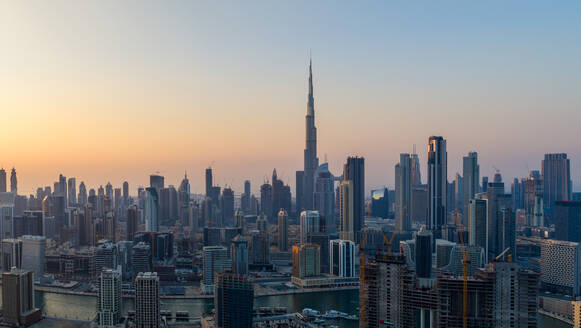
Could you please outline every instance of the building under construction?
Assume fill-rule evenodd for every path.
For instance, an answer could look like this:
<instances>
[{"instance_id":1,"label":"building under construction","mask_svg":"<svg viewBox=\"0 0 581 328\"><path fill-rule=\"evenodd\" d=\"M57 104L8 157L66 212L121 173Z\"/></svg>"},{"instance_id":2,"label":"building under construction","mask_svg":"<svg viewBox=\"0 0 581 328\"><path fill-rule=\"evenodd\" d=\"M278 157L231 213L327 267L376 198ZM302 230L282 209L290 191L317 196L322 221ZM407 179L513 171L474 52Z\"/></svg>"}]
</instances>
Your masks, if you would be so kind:
<instances>
[{"instance_id":1,"label":"building under construction","mask_svg":"<svg viewBox=\"0 0 581 328\"><path fill-rule=\"evenodd\" d=\"M382 254L365 264L361 276L362 293L360 322L362 328L385 327L418 327L422 328L449 327L463 327L465 318L467 328L494 327L536 327L538 288L538 274L521 268L516 263L502 262L492 263L489 268L478 270L475 275L466 276L451 274L441 274L435 279L418 278L408 265L405 256L400 254L387 255ZM465 303L462 295L467 295Z\"/></svg>"}]
</instances>

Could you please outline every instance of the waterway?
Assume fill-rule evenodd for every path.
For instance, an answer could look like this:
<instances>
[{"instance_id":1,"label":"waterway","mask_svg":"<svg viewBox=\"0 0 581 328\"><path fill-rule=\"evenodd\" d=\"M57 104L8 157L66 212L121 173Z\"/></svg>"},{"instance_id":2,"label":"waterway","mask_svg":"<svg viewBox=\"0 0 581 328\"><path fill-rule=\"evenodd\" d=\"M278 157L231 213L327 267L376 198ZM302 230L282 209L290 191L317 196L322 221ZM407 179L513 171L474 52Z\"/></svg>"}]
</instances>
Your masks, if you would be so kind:
<instances>
[{"instance_id":1,"label":"waterway","mask_svg":"<svg viewBox=\"0 0 581 328\"><path fill-rule=\"evenodd\" d=\"M323 312L333 309L350 314L356 314L359 303L358 290L340 290L314 293L256 297L254 303L254 307L273 306L287 307L290 312L297 312L305 308L311 308ZM96 297L88 296L70 295L36 291L35 299L37 307L42 308L45 315L56 317L87 320L92 320L96 312ZM210 311L213 307L213 299L184 300L176 299L162 299L162 309L173 311L188 311L192 317L198 317ZM539 328L569 328L570 326L558 320L540 315ZM358 322L341 320L332 324L348 328L357 328ZM125 313L134 308L134 300L130 298L123 298L123 308Z\"/></svg>"}]
</instances>

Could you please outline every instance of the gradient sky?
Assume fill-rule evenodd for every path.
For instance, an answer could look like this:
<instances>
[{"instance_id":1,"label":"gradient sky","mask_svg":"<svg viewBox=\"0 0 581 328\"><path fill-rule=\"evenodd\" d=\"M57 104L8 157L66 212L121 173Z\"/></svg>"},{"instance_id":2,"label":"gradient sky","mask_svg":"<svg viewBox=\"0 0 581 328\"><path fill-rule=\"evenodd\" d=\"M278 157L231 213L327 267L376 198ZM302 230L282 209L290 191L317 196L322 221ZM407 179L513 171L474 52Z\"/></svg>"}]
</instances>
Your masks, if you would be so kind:
<instances>
[{"instance_id":1,"label":"gradient sky","mask_svg":"<svg viewBox=\"0 0 581 328\"><path fill-rule=\"evenodd\" d=\"M327 155L331 170L338 175L348 154L366 157L366 189L394 183L394 168L400 152L410 152L416 143L425 180L426 145L429 135L443 135L448 141L448 172L450 179L461 167L461 155L474 150L479 152L482 175L493 175L495 165L506 180L527 175L528 169L539 169L544 152L566 152L570 155L575 190L581 190L581 145L579 138L581 118L581 1L440 1L436 2L368 1L170 1L0 1L0 166L17 168L21 192L31 192L39 185L52 185L59 173L85 181L91 188L110 181L116 186L128 179L134 194L136 185L148 185L148 174L158 171L166 177L166 184L178 185L184 171L188 170L194 192L202 192L204 168L213 163L217 183L241 191L243 179L251 179L255 191L276 166L279 176L294 186L294 172L302 167L304 149L308 53L312 50L320 162Z\"/></svg>"}]
</instances>

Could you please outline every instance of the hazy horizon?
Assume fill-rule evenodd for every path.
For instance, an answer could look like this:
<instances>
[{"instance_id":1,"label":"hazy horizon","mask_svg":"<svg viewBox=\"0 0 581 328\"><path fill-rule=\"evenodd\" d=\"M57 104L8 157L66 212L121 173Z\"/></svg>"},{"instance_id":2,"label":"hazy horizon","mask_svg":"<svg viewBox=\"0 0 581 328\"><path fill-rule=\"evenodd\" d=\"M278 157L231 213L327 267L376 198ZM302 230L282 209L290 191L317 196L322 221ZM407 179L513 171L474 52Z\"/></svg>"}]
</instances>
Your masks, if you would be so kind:
<instances>
[{"instance_id":1,"label":"hazy horizon","mask_svg":"<svg viewBox=\"0 0 581 328\"><path fill-rule=\"evenodd\" d=\"M478 151L481 176L492 176L497 166L508 185L514 177L526 177L529 170L539 170L544 153L568 153L574 189L581 184L581 146L577 139L578 123L581 119L581 64L581 2L550 3L531 1L472 3L369 3L303 2L281 3L195 2L159 3L147 1L113 2L30 1L0 3L0 34L4 42L0 79L3 126L0 130L0 163L7 171L16 166L21 194L33 193L40 186L51 185L61 173L93 188L110 182L117 187L126 179L134 195L138 185L149 185L149 174L159 171L176 188L187 170L194 193L204 191L204 169L212 164L216 185L230 185L239 194L246 179L251 180L254 193L275 167L280 178L291 185L294 197L295 171L303 168L309 51L313 59L315 110L320 164L327 155L331 173L340 175L347 155L365 156L366 190L394 185L394 166L402 152L411 153L415 143L425 181L427 137L441 134L448 142L448 179L461 172L462 156L471 151Z\"/></svg>"}]
</instances>

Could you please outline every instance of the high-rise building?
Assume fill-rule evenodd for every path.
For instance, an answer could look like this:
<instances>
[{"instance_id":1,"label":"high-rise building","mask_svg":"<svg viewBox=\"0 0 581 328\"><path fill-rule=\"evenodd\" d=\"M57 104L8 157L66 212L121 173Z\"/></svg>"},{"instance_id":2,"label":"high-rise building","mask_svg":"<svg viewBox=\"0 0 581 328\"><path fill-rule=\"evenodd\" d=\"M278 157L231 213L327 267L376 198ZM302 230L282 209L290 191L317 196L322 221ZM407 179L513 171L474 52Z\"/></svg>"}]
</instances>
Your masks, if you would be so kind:
<instances>
[{"instance_id":1,"label":"high-rise building","mask_svg":"<svg viewBox=\"0 0 581 328\"><path fill-rule=\"evenodd\" d=\"M478 197L470 200L467 214L468 218L469 244L475 246L481 246L485 253L488 254L488 200L483 197Z\"/></svg>"},{"instance_id":2,"label":"high-rise building","mask_svg":"<svg viewBox=\"0 0 581 328\"><path fill-rule=\"evenodd\" d=\"M270 264L270 234L267 232L256 231L251 233L250 240L250 252L249 257L254 265L266 265Z\"/></svg>"},{"instance_id":3,"label":"high-rise building","mask_svg":"<svg viewBox=\"0 0 581 328\"><path fill-rule=\"evenodd\" d=\"M337 224L335 218L335 200L334 177L330 172L328 168L328 163L323 163L318 168L315 174L314 204L314 209L317 210L325 222L325 226L328 232L333 233L337 232Z\"/></svg>"},{"instance_id":4,"label":"high-rise building","mask_svg":"<svg viewBox=\"0 0 581 328\"><path fill-rule=\"evenodd\" d=\"M305 118L306 122L306 146L304 152L303 188L302 197L302 205L305 209L310 210L314 209L313 201L315 173L318 167L319 163L317 155L317 130L315 126L314 96L313 91L312 64L310 61L309 66L308 98L307 107L307 113Z\"/></svg>"},{"instance_id":5,"label":"high-rise building","mask_svg":"<svg viewBox=\"0 0 581 328\"><path fill-rule=\"evenodd\" d=\"M300 245L294 245L292 248L292 261L293 265L292 272L292 276L298 278L303 279L303 278L319 276L321 274L320 263L321 258L320 251L320 246L315 244L302 244Z\"/></svg>"},{"instance_id":6,"label":"high-rise building","mask_svg":"<svg viewBox=\"0 0 581 328\"><path fill-rule=\"evenodd\" d=\"M512 202L512 206L515 210L524 209L524 196L525 192L524 187L525 189L524 183L524 179L519 180L518 178L514 178L511 187Z\"/></svg>"},{"instance_id":7,"label":"high-rise building","mask_svg":"<svg viewBox=\"0 0 581 328\"><path fill-rule=\"evenodd\" d=\"M463 177L462 200L462 210L463 216L462 225L467 226L469 222L468 218L468 211L469 201L474 198L475 194L479 192L479 186L480 180L479 173L478 154L475 152L470 152L465 156L463 158Z\"/></svg>"},{"instance_id":8,"label":"high-rise building","mask_svg":"<svg viewBox=\"0 0 581 328\"><path fill-rule=\"evenodd\" d=\"M248 240L243 239L241 235L237 235L232 241L230 245L230 253L232 265L232 272L239 274L248 274L249 258Z\"/></svg>"},{"instance_id":9,"label":"high-rise building","mask_svg":"<svg viewBox=\"0 0 581 328\"><path fill-rule=\"evenodd\" d=\"M420 278L424 278L428 279L432 277L432 252L433 236L431 232L420 229L420 231L416 233L415 246L415 253L416 275Z\"/></svg>"},{"instance_id":10,"label":"high-rise building","mask_svg":"<svg viewBox=\"0 0 581 328\"><path fill-rule=\"evenodd\" d=\"M118 264L118 252L117 245L113 243L108 241L104 241L99 243L95 250L95 254L94 258L95 264L95 272L97 276L102 270L107 268L112 269L116 269Z\"/></svg>"},{"instance_id":11,"label":"high-rise building","mask_svg":"<svg viewBox=\"0 0 581 328\"><path fill-rule=\"evenodd\" d=\"M98 289L99 289L97 301L97 324L101 327L114 327L119 323L122 315L121 273L114 269L105 269L100 272L98 283Z\"/></svg>"},{"instance_id":12,"label":"high-rise building","mask_svg":"<svg viewBox=\"0 0 581 328\"><path fill-rule=\"evenodd\" d=\"M134 274L136 275L141 272L150 272L152 268L152 255L151 246L144 242L139 242L133 246L132 250L131 259L131 263Z\"/></svg>"},{"instance_id":13,"label":"high-rise building","mask_svg":"<svg viewBox=\"0 0 581 328\"><path fill-rule=\"evenodd\" d=\"M408 154L400 154L400 158L399 163L395 165L395 213L397 228L400 231L409 231L411 228L411 222L410 215L412 208L412 157Z\"/></svg>"},{"instance_id":14,"label":"high-rise building","mask_svg":"<svg viewBox=\"0 0 581 328\"><path fill-rule=\"evenodd\" d=\"M277 170L273 170L272 181L272 212L269 217L271 218L271 222L275 222L279 211L282 209L286 210L287 212L291 210L291 196L290 187L284 184L284 182L278 178L276 171Z\"/></svg>"},{"instance_id":15,"label":"high-rise building","mask_svg":"<svg viewBox=\"0 0 581 328\"><path fill-rule=\"evenodd\" d=\"M1 192L5 192L7 191L7 187L6 172L4 169L5 168L0 168L0 194Z\"/></svg>"},{"instance_id":16,"label":"high-rise building","mask_svg":"<svg viewBox=\"0 0 581 328\"><path fill-rule=\"evenodd\" d=\"M240 208L242 212L248 214L250 209L250 204L251 188L251 184L249 180L245 180L244 185L244 191L242 195L241 194Z\"/></svg>"},{"instance_id":17,"label":"high-rise building","mask_svg":"<svg viewBox=\"0 0 581 328\"><path fill-rule=\"evenodd\" d=\"M205 170L205 185L206 197L210 197L212 196L213 178L212 169L213 168L209 167Z\"/></svg>"},{"instance_id":18,"label":"high-rise building","mask_svg":"<svg viewBox=\"0 0 581 328\"><path fill-rule=\"evenodd\" d=\"M159 202L157 190L153 187L146 188L145 207L145 228L147 232L155 232L159 231L159 225L158 218L159 212L158 208L159 206Z\"/></svg>"},{"instance_id":19,"label":"high-rise building","mask_svg":"<svg viewBox=\"0 0 581 328\"><path fill-rule=\"evenodd\" d=\"M30 271L16 269L2 274L2 292L3 306L2 311L4 322L14 326L28 326L40 320L42 315L41 310L35 307L34 280L34 273Z\"/></svg>"},{"instance_id":20,"label":"high-rise building","mask_svg":"<svg viewBox=\"0 0 581 328\"><path fill-rule=\"evenodd\" d=\"M415 144L414 146L414 152L411 156L411 176L412 186L418 186L422 184L421 177L420 164L418 155L415 152Z\"/></svg>"},{"instance_id":21,"label":"high-rise building","mask_svg":"<svg viewBox=\"0 0 581 328\"><path fill-rule=\"evenodd\" d=\"M544 184L544 208L553 209L555 201L564 200L571 200L572 184L570 174L570 162L565 153L560 153L558 154L545 154L544 159L542 162L542 176Z\"/></svg>"},{"instance_id":22,"label":"high-rise building","mask_svg":"<svg viewBox=\"0 0 581 328\"><path fill-rule=\"evenodd\" d=\"M128 204L129 196L129 183L126 181L124 181L122 186L123 198L125 202L126 206Z\"/></svg>"},{"instance_id":23,"label":"high-rise building","mask_svg":"<svg viewBox=\"0 0 581 328\"><path fill-rule=\"evenodd\" d=\"M17 194L17 188L18 190L17 181L17 177L16 173L15 168L12 168L11 172L10 183L10 192L14 193L12 194Z\"/></svg>"},{"instance_id":24,"label":"high-rise building","mask_svg":"<svg viewBox=\"0 0 581 328\"><path fill-rule=\"evenodd\" d=\"M345 166L344 164L343 181L350 181L350 186L352 189L352 221L353 225L351 226L353 234L353 239L347 238L340 238L343 239L348 239L357 243L359 240L359 234L365 224L364 220L365 204L364 198L365 186L365 182L364 157L348 157Z\"/></svg>"},{"instance_id":25,"label":"high-rise building","mask_svg":"<svg viewBox=\"0 0 581 328\"><path fill-rule=\"evenodd\" d=\"M447 193L447 159L446 140L439 136L432 136L429 138L428 153L428 220L427 224L428 228L436 233L437 238L440 234L441 229L447 222L447 213L446 209Z\"/></svg>"},{"instance_id":26,"label":"high-rise building","mask_svg":"<svg viewBox=\"0 0 581 328\"><path fill-rule=\"evenodd\" d=\"M525 212L526 222L527 226L544 227L544 202L543 200L544 194L543 190L544 186L542 178L539 171L531 171L529 177L523 180L522 184L524 185L524 195L523 199Z\"/></svg>"},{"instance_id":27,"label":"high-rise building","mask_svg":"<svg viewBox=\"0 0 581 328\"><path fill-rule=\"evenodd\" d=\"M224 225L231 226L233 222L234 212L234 191L230 188L224 188L222 191L221 204L222 222Z\"/></svg>"},{"instance_id":28,"label":"high-rise building","mask_svg":"<svg viewBox=\"0 0 581 328\"><path fill-rule=\"evenodd\" d=\"M278 214L278 245L279 251L283 252L287 252L289 248L288 245L288 212L283 209L281 209Z\"/></svg>"},{"instance_id":29,"label":"high-rise building","mask_svg":"<svg viewBox=\"0 0 581 328\"><path fill-rule=\"evenodd\" d=\"M324 231L324 227L321 226L321 219L318 211L302 211L300 217L300 233L299 242L302 244L310 243L309 238L312 233L320 232Z\"/></svg>"},{"instance_id":30,"label":"high-rise building","mask_svg":"<svg viewBox=\"0 0 581 328\"><path fill-rule=\"evenodd\" d=\"M79 185L79 189L78 198L77 200L79 205L84 205L87 203L88 197L86 187L83 181Z\"/></svg>"},{"instance_id":31,"label":"high-rise building","mask_svg":"<svg viewBox=\"0 0 581 328\"><path fill-rule=\"evenodd\" d=\"M260 188L260 194L261 214L262 214L266 215L269 220L272 216L273 202L272 186L268 183L264 183Z\"/></svg>"},{"instance_id":32,"label":"high-rise building","mask_svg":"<svg viewBox=\"0 0 581 328\"><path fill-rule=\"evenodd\" d=\"M337 240L331 240L329 245L330 255L329 257L330 261L329 266L331 274L336 276L343 277L356 277L355 266L356 257L355 254L355 245L352 241L336 239Z\"/></svg>"},{"instance_id":33,"label":"high-rise building","mask_svg":"<svg viewBox=\"0 0 581 328\"><path fill-rule=\"evenodd\" d=\"M160 310L160 298L159 289L160 285L157 273L153 272L140 272L135 281L135 323L137 328L159 328L161 323Z\"/></svg>"},{"instance_id":34,"label":"high-rise building","mask_svg":"<svg viewBox=\"0 0 581 328\"><path fill-rule=\"evenodd\" d=\"M34 272L34 276L40 279L44 273L45 261L46 238L43 236L36 236L26 235L22 237L22 269L27 270Z\"/></svg>"},{"instance_id":35,"label":"high-rise building","mask_svg":"<svg viewBox=\"0 0 581 328\"><path fill-rule=\"evenodd\" d=\"M390 207L390 202L388 194L389 194L388 189L384 187L385 188L373 190L371 192L371 216L376 217L384 218L384 219L389 217Z\"/></svg>"},{"instance_id":36,"label":"high-rise building","mask_svg":"<svg viewBox=\"0 0 581 328\"><path fill-rule=\"evenodd\" d=\"M554 218L555 226L555 239L574 242L581 242L581 201L556 201L555 204Z\"/></svg>"},{"instance_id":37,"label":"high-rise building","mask_svg":"<svg viewBox=\"0 0 581 328\"><path fill-rule=\"evenodd\" d=\"M164 177L160 175L155 174L151 174L153 175L150 175L150 187L153 188L155 188L158 193L160 189L164 188Z\"/></svg>"},{"instance_id":38,"label":"high-rise building","mask_svg":"<svg viewBox=\"0 0 581 328\"><path fill-rule=\"evenodd\" d=\"M295 209L295 214L299 215L305 208L303 204L303 195L304 171L300 170L302 171L296 171L295 179L296 183L295 188L295 202L296 200Z\"/></svg>"},{"instance_id":39,"label":"high-rise building","mask_svg":"<svg viewBox=\"0 0 581 328\"><path fill-rule=\"evenodd\" d=\"M137 205L133 205L127 208L126 221L126 240L133 240L135 233L136 233L139 220L138 219L139 215L139 211Z\"/></svg>"},{"instance_id":40,"label":"high-rise building","mask_svg":"<svg viewBox=\"0 0 581 328\"><path fill-rule=\"evenodd\" d=\"M212 294L214 291L214 277L215 273L221 273L226 269L231 267L231 261L228 255L228 251L226 247L220 246L204 246L203 249L203 279L201 285L202 292L206 294Z\"/></svg>"},{"instance_id":41,"label":"high-rise building","mask_svg":"<svg viewBox=\"0 0 581 328\"><path fill-rule=\"evenodd\" d=\"M351 181L342 181L339 187L339 206L340 226L340 230L339 234L341 239L355 241L354 224L354 204L353 185Z\"/></svg>"},{"instance_id":42,"label":"high-rise building","mask_svg":"<svg viewBox=\"0 0 581 328\"><path fill-rule=\"evenodd\" d=\"M242 275L230 272L216 274L216 284L214 296L215 318L216 328L251 328L253 320L253 312L254 290L253 285L246 275Z\"/></svg>"},{"instance_id":43,"label":"high-rise building","mask_svg":"<svg viewBox=\"0 0 581 328\"><path fill-rule=\"evenodd\" d=\"M12 267L18 268L22 268L22 241L18 239L3 239L2 242L2 247L1 251L2 257L1 256L2 264L2 269L5 271L9 271Z\"/></svg>"},{"instance_id":44,"label":"high-rise building","mask_svg":"<svg viewBox=\"0 0 581 328\"><path fill-rule=\"evenodd\" d=\"M574 296L581 296L581 244L574 242L546 239L536 241L540 247L540 270L541 274L540 279L542 289L556 293Z\"/></svg>"},{"instance_id":45,"label":"high-rise building","mask_svg":"<svg viewBox=\"0 0 581 328\"><path fill-rule=\"evenodd\" d=\"M507 230L504 223L509 224L510 220L515 220L514 215L510 216L512 200L510 195L505 194L504 187L504 183L500 182L490 182L486 192L488 215L487 214L488 237L488 250L487 259L489 260L494 258L505 250L504 246L512 234L504 235ZM511 248L508 253L513 255L515 259L516 250Z\"/></svg>"},{"instance_id":46,"label":"high-rise building","mask_svg":"<svg viewBox=\"0 0 581 328\"><path fill-rule=\"evenodd\" d=\"M14 206L10 205L0 205L0 240L8 238L12 238L16 236L14 236Z\"/></svg>"}]
</instances>

